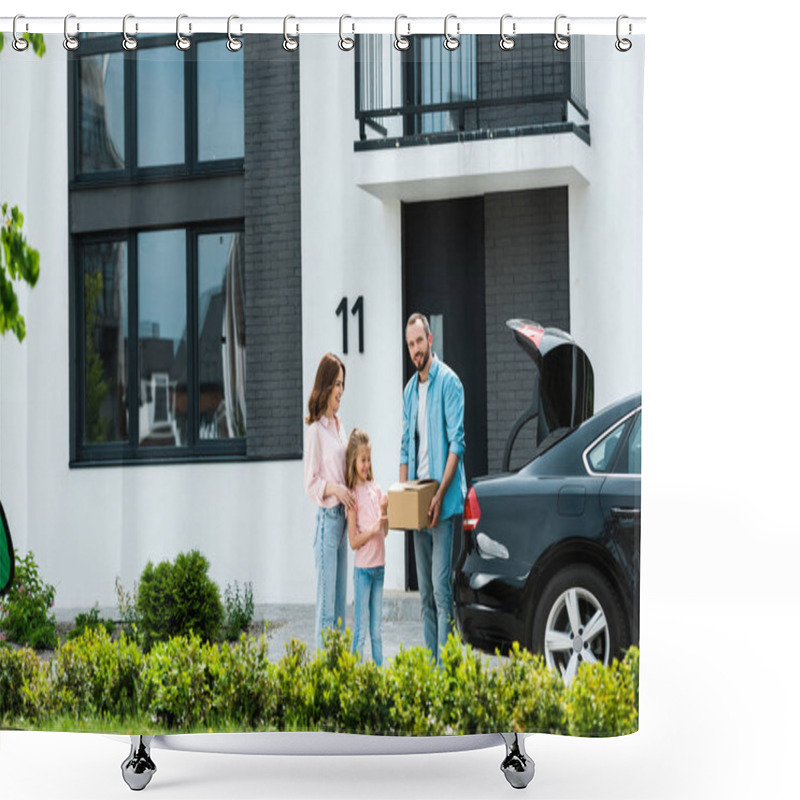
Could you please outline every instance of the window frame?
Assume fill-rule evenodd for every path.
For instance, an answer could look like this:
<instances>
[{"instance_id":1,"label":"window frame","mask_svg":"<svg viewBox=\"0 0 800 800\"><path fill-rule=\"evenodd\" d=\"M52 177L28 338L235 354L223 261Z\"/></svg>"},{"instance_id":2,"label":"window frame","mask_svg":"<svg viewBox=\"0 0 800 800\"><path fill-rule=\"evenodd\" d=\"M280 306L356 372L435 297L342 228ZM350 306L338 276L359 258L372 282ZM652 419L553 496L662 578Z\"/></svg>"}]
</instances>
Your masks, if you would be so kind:
<instances>
[{"instance_id":1,"label":"window frame","mask_svg":"<svg viewBox=\"0 0 800 800\"><path fill-rule=\"evenodd\" d=\"M197 240L200 235L237 233L244 237L244 220L227 220L167 225L156 228L120 229L75 236L72 249L71 268L75 316L74 322L73 395L74 400L73 443L70 466L172 463L176 462L241 460L247 455L247 438L203 439L199 437L199 377L198 350L199 338L198 253ZM140 407L138 289L138 234L176 229L182 230L186 240L186 304L187 402L187 420L188 442L180 446L142 446L139 440L139 426L138 411ZM128 442L94 443L85 441L86 364L83 253L87 245L125 240L127 246L128 340L126 345L128 390L126 399L128 426Z\"/></svg>"},{"instance_id":2,"label":"window frame","mask_svg":"<svg viewBox=\"0 0 800 800\"><path fill-rule=\"evenodd\" d=\"M211 41L225 42L225 37L217 34L196 34L192 36L193 47L181 54L184 59L184 162L179 164L139 167L137 160L137 87L136 60L138 51L176 45L174 35L158 35L139 37L136 50L127 51L120 47L119 35L82 38L80 49L69 54L69 66L68 92L70 108L75 110L70 123L72 139L69 155L69 180L71 188L114 185L121 186L166 180L242 173L244 164L244 157L204 161L198 161L198 105L197 44ZM83 173L79 171L81 141L78 102L80 95L79 63L82 58L109 54L121 54L123 61L124 89L124 169Z\"/></svg>"}]
</instances>

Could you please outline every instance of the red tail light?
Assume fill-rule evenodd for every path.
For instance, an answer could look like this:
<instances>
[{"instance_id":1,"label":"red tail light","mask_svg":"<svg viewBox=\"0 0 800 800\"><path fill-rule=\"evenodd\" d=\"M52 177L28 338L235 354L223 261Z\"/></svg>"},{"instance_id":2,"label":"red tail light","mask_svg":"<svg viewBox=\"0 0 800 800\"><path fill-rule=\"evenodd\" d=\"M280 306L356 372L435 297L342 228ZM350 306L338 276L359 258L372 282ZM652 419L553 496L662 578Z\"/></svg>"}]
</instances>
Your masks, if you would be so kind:
<instances>
[{"instance_id":1,"label":"red tail light","mask_svg":"<svg viewBox=\"0 0 800 800\"><path fill-rule=\"evenodd\" d=\"M480 508L475 490L471 487L468 492L465 501L463 520L463 531L473 531L477 526L479 522L481 513Z\"/></svg>"}]
</instances>

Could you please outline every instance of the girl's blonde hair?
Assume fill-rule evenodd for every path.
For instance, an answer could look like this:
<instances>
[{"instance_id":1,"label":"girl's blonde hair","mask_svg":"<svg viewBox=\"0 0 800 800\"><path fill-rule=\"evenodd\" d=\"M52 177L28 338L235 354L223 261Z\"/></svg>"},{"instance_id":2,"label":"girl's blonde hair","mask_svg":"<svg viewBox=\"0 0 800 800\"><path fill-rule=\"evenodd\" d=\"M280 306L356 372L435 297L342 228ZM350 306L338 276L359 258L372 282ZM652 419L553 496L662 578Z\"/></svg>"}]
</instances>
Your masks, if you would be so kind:
<instances>
[{"instance_id":1,"label":"girl's blonde hair","mask_svg":"<svg viewBox=\"0 0 800 800\"><path fill-rule=\"evenodd\" d=\"M349 489L355 488L357 479L356 468L356 462L358 451L361 446L371 447L370 439L367 433L361 429L355 428L351 433L349 439L346 452L346 481ZM373 481L372 467L371 466L366 480Z\"/></svg>"}]
</instances>

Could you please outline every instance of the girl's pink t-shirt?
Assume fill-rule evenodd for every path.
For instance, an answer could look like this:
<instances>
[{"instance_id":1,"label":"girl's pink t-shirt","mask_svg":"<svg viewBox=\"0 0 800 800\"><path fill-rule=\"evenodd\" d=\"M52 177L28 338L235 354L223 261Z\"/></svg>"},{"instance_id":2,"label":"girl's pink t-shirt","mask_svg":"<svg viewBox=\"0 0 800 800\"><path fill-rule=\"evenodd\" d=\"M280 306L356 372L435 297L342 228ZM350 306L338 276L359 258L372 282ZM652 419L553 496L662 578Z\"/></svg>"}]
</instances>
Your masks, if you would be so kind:
<instances>
[{"instance_id":1,"label":"girl's pink t-shirt","mask_svg":"<svg viewBox=\"0 0 800 800\"><path fill-rule=\"evenodd\" d=\"M374 481L369 481L355 486L355 496L357 507L357 528L359 532L375 529L380 520L381 514L380 504L384 496L378 484ZM376 533L363 546L355 551L355 568L371 568L385 565L385 547L383 529Z\"/></svg>"}]
</instances>

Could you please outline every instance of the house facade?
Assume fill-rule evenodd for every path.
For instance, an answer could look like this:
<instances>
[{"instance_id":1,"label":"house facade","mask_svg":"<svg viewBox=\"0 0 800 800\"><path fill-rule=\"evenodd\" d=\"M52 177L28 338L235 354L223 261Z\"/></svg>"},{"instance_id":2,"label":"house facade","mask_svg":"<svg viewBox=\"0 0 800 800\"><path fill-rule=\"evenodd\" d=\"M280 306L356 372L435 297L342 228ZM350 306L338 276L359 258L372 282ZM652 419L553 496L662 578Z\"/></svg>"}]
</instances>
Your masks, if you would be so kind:
<instances>
[{"instance_id":1,"label":"house facade","mask_svg":"<svg viewBox=\"0 0 800 800\"><path fill-rule=\"evenodd\" d=\"M0 55L0 97L20 114L0 118L0 198L21 206L27 238L41 253L41 281L20 296L29 331L25 343L0 339L0 490L19 548L33 550L47 580L57 586L57 613L115 604L115 577L130 588L146 564L194 548L206 554L217 583L251 581L258 603L309 603L316 596L312 547L315 508L303 491L303 416L319 359L328 350L340 354L348 370L341 419L370 433L375 477L385 488L398 478L402 387L411 374L403 339L404 319L414 310L430 315L436 353L459 373L464 385L467 479L500 469L506 438L518 414L531 404L531 366L503 322L517 316L567 330L590 356L595 372L595 409L641 388L641 91L643 52L617 53L608 37L574 37L570 51L557 52L549 36L520 36L514 51L501 51L494 36L465 37L454 54L442 49L440 37L415 37L407 54L393 49L391 37L360 36L354 53L339 52L335 36L305 36L297 53L286 53L278 36L247 37L240 53L229 53L220 37L196 37L190 52L178 52L172 36L142 37L136 52L123 53L117 37L92 36L68 56L53 37L44 59L8 51ZM402 590L415 584L407 539L402 532L389 532L385 588ZM523 463L530 439L518 439L511 463Z\"/></svg>"}]
</instances>

